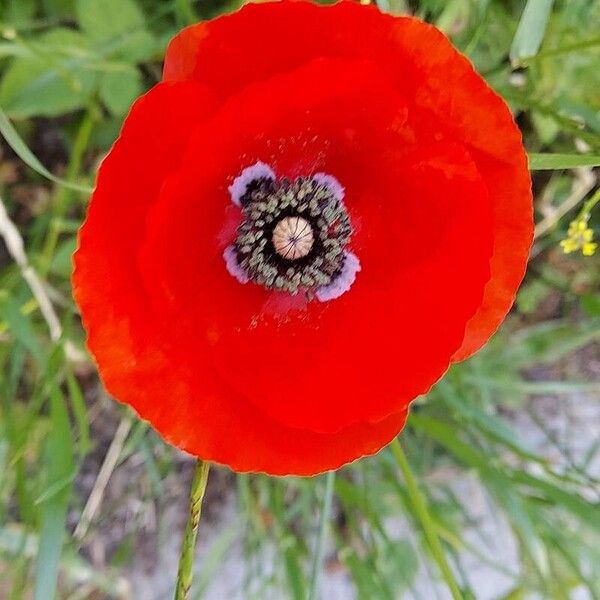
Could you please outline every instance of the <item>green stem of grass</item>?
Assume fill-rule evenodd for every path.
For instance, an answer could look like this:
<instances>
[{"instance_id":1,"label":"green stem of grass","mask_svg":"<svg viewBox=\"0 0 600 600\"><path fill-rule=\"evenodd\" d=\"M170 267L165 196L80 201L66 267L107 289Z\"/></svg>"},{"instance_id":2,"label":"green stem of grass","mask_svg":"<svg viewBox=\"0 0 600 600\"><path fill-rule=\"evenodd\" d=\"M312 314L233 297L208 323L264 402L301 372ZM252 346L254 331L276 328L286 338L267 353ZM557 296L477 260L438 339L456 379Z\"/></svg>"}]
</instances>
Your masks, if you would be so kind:
<instances>
[{"instance_id":1,"label":"green stem of grass","mask_svg":"<svg viewBox=\"0 0 600 600\"><path fill-rule=\"evenodd\" d=\"M596 48L600 46L600 37L596 37L571 44L550 49L543 52L539 52L535 55L530 57L525 57L519 60L520 65L525 65L548 58L555 57L578 51L583 51Z\"/></svg>"},{"instance_id":2,"label":"green stem of grass","mask_svg":"<svg viewBox=\"0 0 600 600\"><path fill-rule=\"evenodd\" d=\"M47 236L42 250L39 271L41 276L45 276L51 264L61 231L59 224L68 209L70 199L73 191L61 185L57 190L54 200L53 212ZM84 154L88 147L93 128L95 111L91 107L83 116L76 134L66 174L66 180L70 182L74 181L80 173Z\"/></svg>"},{"instance_id":3,"label":"green stem of grass","mask_svg":"<svg viewBox=\"0 0 600 600\"><path fill-rule=\"evenodd\" d=\"M597 190L592 196L592 197L585 202L582 209L581 214L582 216L589 215L592 210L600 201L600 190Z\"/></svg>"},{"instance_id":4,"label":"green stem of grass","mask_svg":"<svg viewBox=\"0 0 600 600\"><path fill-rule=\"evenodd\" d=\"M447 560L440 541L435 529L435 524L427 506L427 500L419 488L417 481L410 467L409 463L398 439L394 438L390 446L395 460L401 471L405 481L409 498L416 516L421 526L431 553L454 600L463 600L463 595Z\"/></svg>"},{"instance_id":5,"label":"green stem of grass","mask_svg":"<svg viewBox=\"0 0 600 600\"><path fill-rule=\"evenodd\" d=\"M190 511L184 535L180 557L175 594L175 600L187 600L192 582L194 557L198 530L201 514L202 503L206 488L209 470L209 463L198 460L195 469L190 492Z\"/></svg>"},{"instance_id":6,"label":"green stem of grass","mask_svg":"<svg viewBox=\"0 0 600 600\"><path fill-rule=\"evenodd\" d=\"M335 477L335 471L329 471L326 476L325 491L321 512L319 530L319 535L314 557L308 600L317 600L319 588L319 581L323 566L327 528L329 523L332 503Z\"/></svg>"}]
</instances>

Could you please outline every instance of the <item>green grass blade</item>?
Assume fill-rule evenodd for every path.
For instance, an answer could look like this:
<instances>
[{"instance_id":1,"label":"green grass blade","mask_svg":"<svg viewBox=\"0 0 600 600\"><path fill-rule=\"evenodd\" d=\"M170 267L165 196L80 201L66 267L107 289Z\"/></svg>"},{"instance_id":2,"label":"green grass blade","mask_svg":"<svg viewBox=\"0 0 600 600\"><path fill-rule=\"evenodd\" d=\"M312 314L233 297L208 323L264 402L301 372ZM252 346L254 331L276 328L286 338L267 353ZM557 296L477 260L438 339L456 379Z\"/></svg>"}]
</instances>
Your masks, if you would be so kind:
<instances>
[{"instance_id":1,"label":"green grass blade","mask_svg":"<svg viewBox=\"0 0 600 600\"><path fill-rule=\"evenodd\" d=\"M518 64L520 59L534 56L538 51L542 43L552 8L554 0L528 0L527 4L522 14L516 33L511 46L510 57L512 62Z\"/></svg>"},{"instance_id":2,"label":"green grass blade","mask_svg":"<svg viewBox=\"0 0 600 600\"><path fill-rule=\"evenodd\" d=\"M69 365L67 365L66 374L66 381L72 408L78 427L79 432L78 447L79 458L82 460L91 448L92 445L90 435L89 419L85 402L82 391L77 380L71 370Z\"/></svg>"},{"instance_id":3,"label":"green grass blade","mask_svg":"<svg viewBox=\"0 0 600 600\"><path fill-rule=\"evenodd\" d=\"M231 525L221 532L210 548L210 550L204 560L198 579L197 590L193 597L193 600L200 600L204 598L211 583L215 575L219 572L219 568L225 559L228 551L235 542L239 533L240 523L236 520Z\"/></svg>"},{"instance_id":4,"label":"green grass blade","mask_svg":"<svg viewBox=\"0 0 600 600\"><path fill-rule=\"evenodd\" d=\"M495 470L482 474L483 482L491 493L496 503L502 507L516 536L520 541L522 548L526 551L542 579L547 578L550 572L548 554L547 549L541 539L532 519L530 512L535 510L527 498L521 495L499 471Z\"/></svg>"},{"instance_id":5,"label":"green grass blade","mask_svg":"<svg viewBox=\"0 0 600 600\"><path fill-rule=\"evenodd\" d=\"M34 600L51 600L55 597L61 553L65 536L65 524L72 487L70 480L73 476L74 466L73 444L65 399L55 386L50 392L50 417L51 425L46 450L49 488L59 482L67 482L41 504L41 529L34 584Z\"/></svg>"},{"instance_id":6,"label":"green grass blade","mask_svg":"<svg viewBox=\"0 0 600 600\"><path fill-rule=\"evenodd\" d=\"M525 64L550 58L558 57L567 54L580 51L585 51L594 50L600 47L600 37L595 37L589 39L580 41L562 46L555 47L536 54L535 56L524 58L521 62Z\"/></svg>"},{"instance_id":7,"label":"green grass blade","mask_svg":"<svg viewBox=\"0 0 600 600\"><path fill-rule=\"evenodd\" d=\"M511 480L518 484L523 484L538 492L543 494L546 498L557 506L569 511L572 515L583 523L590 530L600 530L600 503L588 501L583 497L566 489L564 483L560 482L554 482L540 478L523 471L517 470L510 473Z\"/></svg>"},{"instance_id":8,"label":"green grass blade","mask_svg":"<svg viewBox=\"0 0 600 600\"><path fill-rule=\"evenodd\" d=\"M92 192L92 188L69 182L53 175L38 159L27 146L14 127L8 118L5 112L0 108L0 132L10 146L19 157L32 169L44 177L58 184L76 191L88 194Z\"/></svg>"},{"instance_id":9,"label":"green grass blade","mask_svg":"<svg viewBox=\"0 0 600 600\"><path fill-rule=\"evenodd\" d=\"M270 501L269 505L275 519L277 533L276 538L283 561L285 573L291 598L295 600L304 600L307 587L300 561L300 550L298 541L294 533L288 526L288 522L292 516L286 510L284 495L285 493L285 487L283 483L274 482L270 496Z\"/></svg>"},{"instance_id":10,"label":"green grass blade","mask_svg":"<svg viewBox=\"0 0 600 600\"><path fill-rule=\"evenodd\" d=\"M580 167L591 167L600 166L600 155L568 154L536 153L530 153L528 156L530 170L553 170L570 169Z\"/></svg>"},{"instance_id":11,"label":"green grass blade","mask_svg":"<svg viewBox=\"0 0 600 600\"><path fill-rule=\"evenodd\" d=\"M319 580L322 569L324 556L324 549L332 502L335 478L335 471L329 471L326 476L325 490L321 512L319 531L319 535L313 563L310 588L308 600L317 600L318 596Z\"/></svg>"},{"instance_id":12,"label":"green grass blade","mask_svg":"<svg viewBox=\"0 0 600 600\"><path fill-rule=\"evenodd\" d=\"M40 368L44 370L46 363L46 356L30 320L23 316L19 304L4 291L0 291L0 316L6 323L15 340L30 352Z\"/></svg>"},{"instance_id":13,"label":"green grass blade","mask_svg":"<svg viewBox=\"0 0 600 600\"><path fill-rule=\"evenodd\" d=\"M434 521L428 509L426 500L420 489L399 441L396 437L390 444L394 458L404 477L410 499L417 518L422 528L431 553L454 600L463 600L463 595L445 555L444 551L435 529Z\"/></svg>"}]
</instances>

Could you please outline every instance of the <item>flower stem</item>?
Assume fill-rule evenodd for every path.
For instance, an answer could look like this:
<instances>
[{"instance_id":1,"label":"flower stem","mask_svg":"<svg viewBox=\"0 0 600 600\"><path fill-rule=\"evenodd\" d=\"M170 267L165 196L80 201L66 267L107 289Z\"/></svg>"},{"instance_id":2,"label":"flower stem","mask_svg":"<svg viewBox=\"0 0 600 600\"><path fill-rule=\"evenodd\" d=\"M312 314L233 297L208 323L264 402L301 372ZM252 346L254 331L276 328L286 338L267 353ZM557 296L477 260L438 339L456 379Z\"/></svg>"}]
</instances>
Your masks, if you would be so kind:
<instances>
[{"instance_id":1,"label":"flower stem","mask_svg":"<svg viewBox=\"0 0 600 600\"><path fill-rule=\"evenodd\" d=\"M315 552L311 578L310 589L308 600L318 600L319 580L323 565L324 551L327 529L329 522L333 495L335 475L335 471L329 471L326 476L325 488L325 492L322 505L317 546Z\"/></svg>"},{"instance_id":2,"label":"flower stem","mask_svg":"<svg viewBox=\"0 0 600 600\"><path fill-rule=\"evenodd\" d=\"M200 522L202 501L205 493L209 470L209 463L198 460L195 469L190 492L190 510L181 550L175 593L175 600L187 600L192 582L194 557L198 527Z\"/></svg>"},{"instance_id":3,"label":"flower stem","mask_svg":"<svg viewBox=\"0 0 600 600\"><path fill-rule=\"evenodd\" d=\"M597 190L590 199L585 202L583 208L581 212L582 215L589 215L594 206L600 202L600 190Z\"/></svg>"},{"instance_id":4,"label":"flower stem","mask_svg":"<svg viewBox=\"0 0 600 600\"><path fill-rule=\"evenodd\" d=\"M394 438L390 445L392 452L405 480L409 497L415 514L422 528L431 553L454 600L463 600L462 593L444 553L441 543L435 529L435 524L427 506L426 498L421 491L404 452L398 439Z\"/></svg>"}]
</instances>

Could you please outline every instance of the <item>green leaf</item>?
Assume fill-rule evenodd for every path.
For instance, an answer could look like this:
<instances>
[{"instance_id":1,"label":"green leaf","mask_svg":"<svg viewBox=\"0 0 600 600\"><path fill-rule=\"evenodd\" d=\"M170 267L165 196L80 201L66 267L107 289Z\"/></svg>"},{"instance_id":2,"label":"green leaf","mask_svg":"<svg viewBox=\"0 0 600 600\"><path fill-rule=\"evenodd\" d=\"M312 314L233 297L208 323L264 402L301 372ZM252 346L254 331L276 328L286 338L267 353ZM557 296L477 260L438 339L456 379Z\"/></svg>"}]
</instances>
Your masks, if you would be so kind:
<instances>
[{"instance_id":1,"label":"green leaf","mask_svg":"<svg viewBox=\"0 0 600 600\"><path fill-rule=\"evenodd\" d=\"M78 447L80 460L85 456L91 447L89 420L83 394L77 380L69 368L67 366L66 373L66 377L67 387L74 415L78 425L79 433Z\"/></svg>"},{"instance_id":2,"label":"green leaf","mask_svg":"<svg viewBox=\"0 0 600 600\"><path fill-rule=\"evenodd\" d=\"M413 473L405 454L397 438L394 438L390 444L391 451L404 478L414 517L421 527L426 541L432 556L438 566L440 573L454 600L463 600L463 595L447 559L436 530L435 521L431 513L425 496L420 489L417 479Z\"/></svg>"},{"instance_id":3,"label":"green leaf","mask_svg":"<svg viewBox=\"0 0 600 600\"><path fill-rule=\"evenodd\" d=\"M487 414L475 404L468 402L467 398L459 399L447 393L444 397L447 402L453 407L457 414L457 418L466 423L472 423L475 428L489 438L505 446L522 458L532 460L537 462L540 458L532 452L519 438L511 427L502 419L492 415Z\"/></svg>"},{"instance_id":4,"label":"green leaf","mask_svg":"<svg viewBox=\"0 0 600 600\"><path fill-rule=\"evenodd\" d=\"M517 295L516 302L518 308L521 313L528 314L534 314L541 303L552 291L552 289L548 283L540 279L534 279L521 287Z\"/></svg>"},{"instance_id":5,"label":"green leaf","mask_svg":"<svg viewBox=\"0 0 600 600\"><path fill-rule=\"evenodd\" d=\"M523 547L527 552L542 576L547 576L549 569L547 550L537 532L528 509L528 504L520 495L517 489L510 485L510 481L504 478L498 471L482 474L482 479L487 487L492 493L495 500L504 510L511 524L514 531L519 538Z\"/></svg>"},{"instance_id":6,"label":"green leaf","mask_svg":"<svg viewBox=\"0 0 600 600\"><path fill-rule=\"evenodd\" d=\"M524 471L515 470L511 475L511 479L516 482L524 484L541 492L556 505L568 510L585 524L587 528L592 529L600 530L600 504L586 501L584 498L567 490L562 482L556 485L552 482L532 475Z\"/></svg>"},{"instance_id":7,"label":"green leaf","mask_svg":"<svg viewBox=\"0 0 600 600\"><path fill-rule=\"evenodd\" d=\"M100 2L96 0L77 0L76 8L79 22L82 29L105 55L121 57L131 63L139 62L150 58L155 46L155 41L152 35L147 31L144 14L133 0L104 0Z\"/></svg>"},{"instance_id":8,"label":"green leaf","mask_svg":"<svg viewBox=\"0 0 600 600\"><path fill-rule=\"evenodd\" d=\"M86 38L81 34L73 30L58 28L38 36L36 45L37 51L31 56L18 57L12 63L6 72L0 85L0 103L9 115L20 118L35 116L57 116L84 107L93 93L97 77L96 73L86 66L86 54L89 50Z\"/></svg>"},{"instance_id":9,"label":"green leaf","mask_svg":"<svg viewBox=\"0 0 600 600\"><path fill-rule=\"evenodd\" d=\"M91 39L102 41L110 40L123 34L138 29L143 29L145 25L144 15L133 0L104 0L100 3L96 0L77 0L76 9L79 23L82 30L86 32Z\"/></svg>"},{"instance_id":10,"label":"green leaf","mask_svg":"<svg viewBox=\"0 0 600 600\"><path fill-rule=\"evenodd\" d=\"M0 42L0 58L11 57L31 57L33 54L30 48L23 43L11 41L12 42Z\"/></svg>"},{"instance_id":11,"label":"green leaf","mask_svg":"<svg viewBox=\"0 0 600 600\"><path fill-rule=\"evenodd\" d=\"M365 558L359 556L356 550L350 546L346 546L341 549L338 554L340 559L346 568L351 574L353 583L356 587L358 592L358 598L372 598L374 594L374 590L378 590L379 587L376 578L377 573L366 560ZM384 594L380 593L374 597L385 598Z\"/></svg>"},{"instance_id":12,"label":"green leaf","mask_svg":"<svg viewBox=\"0 0 600 600\"><path fill-rule=\"evenodd\" d=\"M195 600L199 600L204 597L213 579L222 566L228 552L237 539L239 533L240 523L235 520L232 524L223 530L212 544L208 553L204 558L202 568L197 585L197 591L194 597Z\"/></svg>"},{"instance_id":13,"label":"green leaf","mask_svg":"<svg viewBox=\"0 0 600 600\"><path fill-rule=\"evenodd\" d=\"M600 166L600 155L553 154L547 153L532 153L528 155L529 161L529 168L532 170L550 170L569 169L588 166L592 167L596 166Z\"/></svg>"},{"instance_id":14,"label":"green leaf","mask_svg":"<svg viewBox=\"0 0 600 600\"><path fill-rule=\"evenodd\" d=\"M55 176L49 171L44 166L30 150L13 126L4 111L0 108L0 132L6 141L23 162L35 171L46 178L65 187L88 194L93 191L91 188L75 184L64 180Z\"/></svg>"},{"instance_id":15,"label":"green leaf","mask_svg":"<svg viewBox=\"0 0 600 600\"><path fill-rule=\"evenodd\" d=\"M6 12L2 16L2 20L10 27L18 27L26 24L33 18L35 11L35 5L34 0L8 0L8 4L4 9Z\"/></svg>"},{"instance_id":16,"label":"green leaf","mask_svg":"<svg viewBox=\"0 0 600 600\"><path fill-rule=\"evenodd\" d=\"M23 316L18 303L4 292L0 294L0 318L7 323L14 338L28 350L42 369L46 363L46 357L35 332L29 320Z\"/></svg>"},{"instance_id":17,"label":"green leaf","mask_svg":"<svg viewBox=\"0 0 600 600\"><path fill-rule=\"evenodd\" d=\"M546 115L534 110L531 114L532 123L541 143L546 146L552 143L561 132L561 127L552 116Z\"/></svg>"},{"instance_id":18,"label":"green leaf","mask_svg":"<svg viewBox=\"0 0 600 600\"><path fill-rule=\"evenodd\" d=\"M295 600L305 600L306 582L300 561L299 542L293 532L287 527L285 509L284 490L283 486L274 485L273 492L270 497L270 507L276 519L277 535L277 540L279 547L279 551L283 559L290 595Z\"/></svg>"},{"instance_id":19,"label":"green leaf","mask_svg":"<svg viewBox=\"0 0 600 600\"><path fill-rule=\"evenodd\" d=\"M424 435L435 440L444 447L459 460L469 466L485 471L488 467L488 457L480 453L473 447L465 443L460 439L458 430L451 425L443 421L425 415L417 414L413 412L410 417L409 423L417 430L423 432Z\"/></svg>"},{"instance_id":20,"label":"green leaf","mask_svg":"<svg viewBox=\"0 0 600 600\"><path fill-rule=\"evenodd\" d=\"M386 551L383 556L386 563L388 579L394 582L394 589L397 593L412 587L419 571L419 564L418 557L410 542L406 540L395 540L386 545Z\"/></svg>"},{"instance_id":21,"label":"green leaf","mask_svg":"<svg viewBox=\"0 0 600 600\"><path fill-rule=\"evenodd\" d=\"M523 586L519 586L514 588L508 593L500 598L499 600L523 600L526 595L526 590Z\"/></svg>"},{"instance_id":22,"label":"green leaf","mask_svg":"<svg viewBox=\"0 0 600 600\"><path fill-rule=\"evenodd\" d=\"M325 490L324 490L321 508L319 532L313 558L313 562L311 570L310 587L308 593L308 600L316 600L319 596L319 582L324 564L324 557L325 547L333 497L336 471L328 471L324 477Z\"/></svg>"},{"instance_id":23,"label":"green leaf","mask_svg":"<svg viewBox=\"0 0 600 600\"><path fill-rule=\"evenodd\" d=\"M46 449L46 458L48 478L47 490L52 490L51 494L46 494L42 503L41 516L41 529L38 555L36 565L34 589L34 600L51 600L55 597L59 566L65 534L65 525L69 500L71 496L74 468L73 445L65 399L54 385L50 394L50 429Z\"/></svg>"},{"instance_id":24,"label":"green leaf","mask_svg":"<svg viewBox=\"0 0 600 600\"><path fill-rule=\"evenodd\" d=\"M112 569L107 568L100 571L94 568L74 551L65 547L62 564L66 577L75 585L82 587L89 583L105 593L109 598L118 598L123 596L122 580ZM12 555L17 555L32 558L38 554L39 539L35 533L28 533L26 528L17 526L11 523L6 527L0 527L0 552ZM23 595L17 595L20 600Z\"/></svg>"},{"instance_id":25,"label":"green leaf","mask_svg":"<svg viewBox=\"0 0 600 600\"><path fill-rule=\"evenodd\" d=\"M519 369L524 369L539 363L550 363L561 359L588 344L600 340L600 319L590 318L577 323L573 323L565 320L559 320L544 322L524 328L512 335L510 341L502 351L512 366Z\"/></svg>"},{"instance_id":26,"label":"green leaf","mask_svg":"<svg viewBox=\"0 0 600 600\"><path fill-rule=\"evenodd\" d=\"M52 258L52 262L50 268L52 272L68 279L72 269L72 256L76 247L76 239L74 236L64 240L58 247Z\"/></svg>"},{"instance_id":27,"label":"green leaf","mask_svg":"<svg viewBox=\"0 0 600 600\"><path fill-rule=\"evenodd\" d=\"M175 0L175 6L176 12L179 18L178 21L182 26L190 25L196 23L199 19L199 18L194 9L191 0Z\"/></svg>"},{"instance_id":28,"label":"green leaf","mask_svg":"<svg viewBox=\"0 0 600 600\"><path fill-rule=\"evenodd\" d=\"M554 0L528 0L527 4L522 14L510 51L510 58L513 63L518 63L520 59L534 56L538 51L542 43L550 15Z\"/></svg>"},{"instance_id":29,"label":"green leaf","mask_svg":"<svg viewBox=\"0 0 600 600\"><path fill-rule=\"evenodd\" d=\"M600 316L600 298L592 293L587 293L582 296L580 301L583 311L588 315L592 317L596 317Z\"/></svg>"},{"instance_id":30,"label":"green leaf","mask_svg":"<svg viewBox=\"0 0 600 600\"><path fill-rule=\"evenodd\" d=\"M42 4L43 4L46 14L54 15L58 18L65 18L73 15L73 8L74 0L43 0Z\"/></svg>"},{"instance_id":31,"label":"green leaf","mask_svg":"<svg viewBox=\"0 0 600 600\"><path fill-rule=\"evenodd\" d=\"M139 71L135 67L127 66L122 70L109 71L103 74L100 86L100 97L110 112L116 116L122 116L126 114L134 100L142 93L143 89Z\"/></svg>"}]
</instances>

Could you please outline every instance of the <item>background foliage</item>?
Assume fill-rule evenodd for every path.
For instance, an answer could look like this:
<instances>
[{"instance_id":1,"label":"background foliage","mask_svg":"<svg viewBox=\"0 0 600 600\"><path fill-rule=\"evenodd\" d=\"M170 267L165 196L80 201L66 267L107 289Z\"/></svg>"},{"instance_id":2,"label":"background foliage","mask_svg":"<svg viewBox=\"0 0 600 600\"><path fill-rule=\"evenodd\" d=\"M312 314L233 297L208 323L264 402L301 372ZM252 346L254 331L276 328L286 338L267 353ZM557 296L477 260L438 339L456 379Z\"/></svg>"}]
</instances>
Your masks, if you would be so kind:
<instances>
[{"instance_id":1,"label":"background foliage","mask_svg":"<svg viewBox=\"0 0 600 600\"><path fill-rule=\"evenodd\" d=\"M552 430L544 411L580 394L598 394L600 375L589 366L600 364L600 304L598 258L562 254L559 244L583 203L595 193L596 175L591 167L554 171L551 167L597 165L600 152L600 1L590 0L379 0L380 9L397 13L412 12L443 29L514 109L529 152L554 155L535 158L534 186L538 226L530 268L511 318L481 354L453 368L428 396L418 401L399 444L341 471L335 478L328 571L340 568L350 575L358 598L419 597L415 582L422 572L456 597L483 597L471 583L469 564L500 570L506 582L502 597L516 599L538 591L542 598L600 597L599 439L575 457ZM11 221L2 216L2 235L14 242L0 247L0 597L10 599L85 598L128 598L127 575L162 544L176 521L167 518L169 506L181 507L190 473L190 461L165 444L147 426L107 399L85 354L83 335L70 291L71 256L98 162L109 148L133 99L159 80L166 41L182 26L235 8L240 2L207 0L0 0L0 193ZM208 519L231 489L236 492L238 521L224 525L202 565L196 597L202 597L230 546L243 542L245 596L304 599L309 589L319 514L325 487L323 479L275 479L218 472L209 481ZM505 525L515 542L518 564L508 570L473 514L474 493ZM517 424L528 414L546 442L536 447ZM37 282L47 303L31 293ZM20 236L27 254L18 254Z\"/></svg>"}]
</instances>

